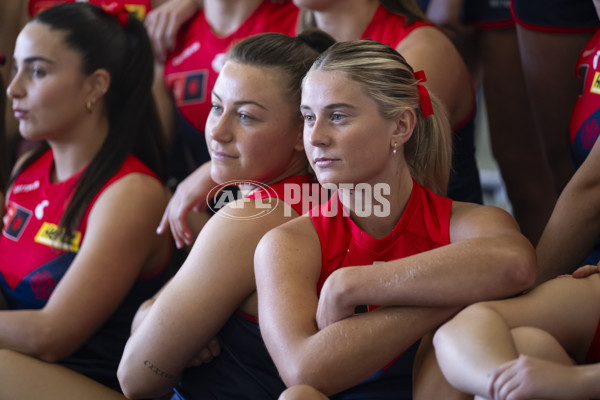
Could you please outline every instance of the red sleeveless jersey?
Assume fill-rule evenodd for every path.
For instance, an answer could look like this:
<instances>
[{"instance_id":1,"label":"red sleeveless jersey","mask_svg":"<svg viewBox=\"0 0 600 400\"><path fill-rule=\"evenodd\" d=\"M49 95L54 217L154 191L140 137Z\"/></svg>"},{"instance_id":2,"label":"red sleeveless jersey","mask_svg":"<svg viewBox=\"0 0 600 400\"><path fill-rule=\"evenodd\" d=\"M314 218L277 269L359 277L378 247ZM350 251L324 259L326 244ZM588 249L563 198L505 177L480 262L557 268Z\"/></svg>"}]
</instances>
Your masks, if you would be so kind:
<instances>
[{"instance_id":1,"label":"red sleeveless jersey","mask_svg":"<svg viewBox=\"0 0 600 400\"><path fill-rule=\"evenodd\" d=\"M372 39L390 46L396 48L403 39L414 30L420 27L429 26L435 26L431 24L423 21L414 21L412 24L406 25L406 17L392 13L386 9L380 4L374 16L361 37L361 39Z\"/></svg>"},{"instance_id":2,"label":"red sleeveless jersey","mask_svg":"<svg viewBox=\"0 0 600 400\"><path fill-rule=\"evenodd\" d=\"M210 94L219 73L224 63L225 54L229 47L236 42L252 35L265 32L278 32L294 36L298 14L298 10L291 1L280 3L275 3L265 0L242 24L236 31L225 37L220 37L215 34L205 18L203 10L199 12L185 29L181 31L177 41L177 49L169 55L164 66L164 74L165 82L173 96L177 107L187 121L199 132L204 132L206 120L210 111Z\"/></svg>"},{"instance_id":3,"label":"red sleeveless jersey","mask_svg":"<svg viewBox=\"0 0 600 400\"><path fill-rule=\"evenodd\" d=\"M15 180L9 193L0 243L0 288L11 306L15 308L41 308L50 296L55 286L67 270L85 239L88 216L97 199L103 191L120 178L128 174L137 172L156 177L154 173L139 160L130 155L120 168L98 192L90 203L83 216L79 227L67 238L61 235L60 220L73 193L73 189L83 170L66 180L53 184L49 179L54 163L53 154L50 149L23 171Z\"/></svg>"},{"instance_id":4,"label":"red sleeveless jersey","mask_svg":"<svg viewBox=\"0 0 600 400\"><path fill-rule=\"evenodd\" d=\"M312 209L309 213L320 240L322 257L322 269L318 285L319 294L325 281L335 270L350 266L370 266L367 268L377 268L375 264L402 258L437 248L450 243L449 230L452 200L435 194L430 190L413 181L413 188L405 210L392 232L382 239L376 239L360 229L345 212L336 192L326 205ZM330 216L333 210L338 210Z\"/></svg>"},{"instance_id":5,"label":"red sleeveless jersey","mask_svg":"<svg viewBox=\"0 0 600 400\"><path fill-rule=\"evenodd\" d=\"M112 3L116 3L123 4L129 12L134 13L139 19L143 20L152 7L151 0L88 0L88 2L101 6L106 6ZM56 5L69 2L74 2L77 0L29 0L28 8L30 17L33 17L42 11Z\"/></svg>"}]
</instances>

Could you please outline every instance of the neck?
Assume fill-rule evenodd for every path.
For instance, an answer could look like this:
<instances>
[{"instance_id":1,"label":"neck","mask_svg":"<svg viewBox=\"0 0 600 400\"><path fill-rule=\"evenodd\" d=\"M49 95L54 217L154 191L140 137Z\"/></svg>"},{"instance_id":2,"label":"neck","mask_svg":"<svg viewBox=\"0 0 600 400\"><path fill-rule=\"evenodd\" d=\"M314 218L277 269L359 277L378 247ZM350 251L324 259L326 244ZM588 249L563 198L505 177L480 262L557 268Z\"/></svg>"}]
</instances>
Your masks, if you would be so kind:
<instances>
[{"instance_id":1,"label":"neck","mask_svg":"<svg viewBox=\"0 0 600 400\"><path fill-rule=\"evenodd\" d=\"M341 2L337 2L327 10L314 11L315 20L318 28L330 34L337 41L347 41L360 39L362 35L373 18L380 3L379 0L353 0L350 5L348 1Z\"/></svg>"},{"instance_id":2,"label":"neck","mask_svg":"<svg viewBox=\"0 0 600 400\"><path fill-rule=\"evenodd\" d=\"M55 141L48 141L49 145L52 149L54 157L54 169L51 179L54 182L64 181L74 175L91 162L100 149L108 134L108 121L102 118L98 121L88 117L88 121L80 126L70 135L65 135L65 140Z\"/></svg>"},{"instance_id":3,"label":"neck","mask_svg":"<svg viewBox=\"0 0 600 400\"><path fill-rule=\"evenodd\" d=\"M207 21L216 35L224 37L229 35L236 31L251 14L256 10L263 0L204 0L204 13Z\"/></svg>"},{"instance_id":4,"label":"neck","mask_svg":"<svg viewBox=\"0 0 600 400\"><path fill-rule=\"evenodd\" d=\"M350 217L361 229L372 237L380 239L390 234L393 230L402 216L410 197L413 186L412 178L407 168L400 171L394 180L366 184L361 186L369 188L367 190L347 189L340 185L339 193L340 199L345 209L349 211Z\"/></svg>"}]
</instances>

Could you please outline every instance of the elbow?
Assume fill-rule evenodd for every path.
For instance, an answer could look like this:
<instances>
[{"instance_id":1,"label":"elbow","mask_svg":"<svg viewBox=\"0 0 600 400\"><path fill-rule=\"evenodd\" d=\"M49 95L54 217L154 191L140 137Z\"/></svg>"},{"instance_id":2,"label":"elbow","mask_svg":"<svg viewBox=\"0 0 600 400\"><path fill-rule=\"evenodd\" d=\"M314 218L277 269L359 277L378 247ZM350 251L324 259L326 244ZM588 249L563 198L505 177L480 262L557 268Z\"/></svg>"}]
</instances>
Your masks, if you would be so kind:
<instances>
[{"instance_id":1,"label":"elbow","mask_svg":"<svg viewBox=\"0 0 600 400\"><path fill-rule=\"evenodd\" d=\"M173 377L165 377L164 380L158 381L152 376L148 376L148 370L152 365L148 366L146 361L143 363L143 367L135 365L132 359L127 356L126 350L117 370L117 376L122 392L127 399L134 399L153 398L162 396L168 393L176 383L177 379Z\"/></svg>"},{"instance_id":2,"label":"elbow","mask_svg":"<svg viewBox=\"0 0 600 400\"><path fill-rule=\"evenodd\" d=\"M137 380L132 377L127 368L123 367L123 364L121 363L118 368L117 375L120 386L124 396L128 399L138 399L148 397L147 388L143 387L143 385L136 384Z\"/></svg>"},{"instance_id":3,"label":"elbow","mask_svg":"<svg viewBox=\"0 0 600 400\"><path fill-rule=\"evenodd\" d=\"M122 392L127 399L135 399L150 398L160 396L166 393L157 393L156 391L152 391L148 382L137 378L132 370L124 365L121 361L117 371L117 376Z\"/></svg>"},{"instance_id":4,"label":"elbow","mask_svg":"<svg viewBox=\"0 0 600 400\"><path fill-rule=\"evenodd\" d=\"M327 396L330 396L342 390L344 387L335 387L334 379L331 379L331 374L321 371L315 367L314 363L300 363L288 362L285 368L279 368L280 375L287 388L288 387L303 385L311 386Z\"/></svg>"},{"instance_id":5,"label":"elbow","mask_svg":"<svg viewBox=\"0 0 600 400\"><path fill-rule=\"evenodd\" d=\"M537 275L537 260L535 250L531 244L528 242L521 246L505 253L506 258L505 279L507 287L507 296L511 296L522 292L530 288L534 285Z\"/></svg>"},{"instance_id":6,"label":"elbow","mask_svg":"<svg viewBox=\"0 0 600 400\"><path fill-rule=\"evenodd\" d=\"M82 343L78 339L70 337L63 332L58 332L48 324L39 331L30 336L29 343L29 353L41 360L50 363L55 363L70 355L78 349Z\"/></svg>"}]
</instances>

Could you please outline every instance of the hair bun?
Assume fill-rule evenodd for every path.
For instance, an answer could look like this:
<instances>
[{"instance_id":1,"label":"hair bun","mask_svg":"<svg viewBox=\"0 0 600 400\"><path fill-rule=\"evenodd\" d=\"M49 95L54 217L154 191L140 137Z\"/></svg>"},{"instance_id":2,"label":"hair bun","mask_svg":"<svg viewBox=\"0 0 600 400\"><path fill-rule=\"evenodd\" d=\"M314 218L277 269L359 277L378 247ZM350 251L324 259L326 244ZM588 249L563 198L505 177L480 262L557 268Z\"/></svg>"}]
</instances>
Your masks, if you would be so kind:
<instances>
[{"instance_id":1,"label":"hair bun","mask_svg":"<svg viewBox=\"0 0 600 400\"><path fill-rule=\"evenodd\" d=\"M328 48L335 43L335 39L324 31L315 28L311 28L303 31L295 36L303 41L307 44L307 45L320 53L324 52Z\"/></svg>"}]
</instances>

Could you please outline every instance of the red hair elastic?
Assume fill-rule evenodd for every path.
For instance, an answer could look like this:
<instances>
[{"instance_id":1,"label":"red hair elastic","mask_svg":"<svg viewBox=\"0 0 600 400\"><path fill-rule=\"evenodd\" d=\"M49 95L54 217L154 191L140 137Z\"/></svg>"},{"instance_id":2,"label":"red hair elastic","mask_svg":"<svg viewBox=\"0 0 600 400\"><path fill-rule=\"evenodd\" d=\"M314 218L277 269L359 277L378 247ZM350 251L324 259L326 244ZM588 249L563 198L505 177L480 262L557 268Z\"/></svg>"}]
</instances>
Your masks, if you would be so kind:
<instances>
[{"instance_id":1,"label":"red hair elastic","mask_svg":"<svg viewBox=\"0 0 600 400\"><path fill-rule=\"evenodd\" d=\"M427 80L424 71L420 71L414 72L414 77L418 82L417 87L419 95L420 104L422 112L423 118L426 118L434 113L430 95L427 89L421 82L426 82Z\"/></svg>"},{"instance_id":2,"label":"red hair elastic","mask_svg":"<svg viewBox=\"0 0 600 400\"><path fill-rule=\"evenodd\" d=\"M104 7L106 13L113 16L117 18L120 24L124 28L128 27L129 22L129 16L128 12L123 4L114 2Z\"/></svg>"},{"instance_id":3,"label":"red hair elastic","mask_svg":"<svg viewBox=\"0 0 600 400\"><path fill-rule=\"evenodd\" d=\"M0 66L5 64L6 62L6 58L1 52L0 54Z\"/></svg>"}]
</instances>

